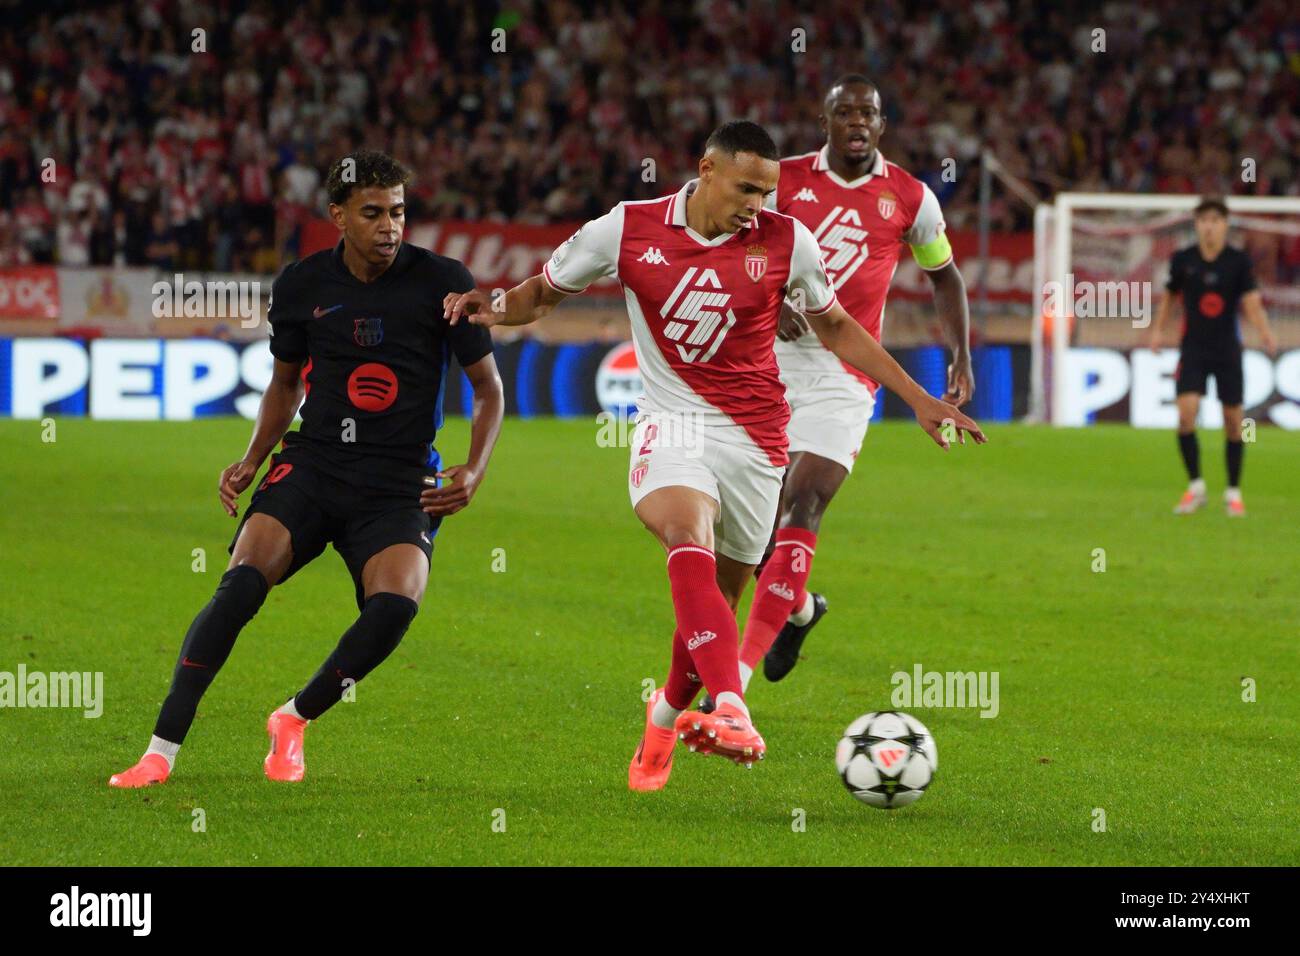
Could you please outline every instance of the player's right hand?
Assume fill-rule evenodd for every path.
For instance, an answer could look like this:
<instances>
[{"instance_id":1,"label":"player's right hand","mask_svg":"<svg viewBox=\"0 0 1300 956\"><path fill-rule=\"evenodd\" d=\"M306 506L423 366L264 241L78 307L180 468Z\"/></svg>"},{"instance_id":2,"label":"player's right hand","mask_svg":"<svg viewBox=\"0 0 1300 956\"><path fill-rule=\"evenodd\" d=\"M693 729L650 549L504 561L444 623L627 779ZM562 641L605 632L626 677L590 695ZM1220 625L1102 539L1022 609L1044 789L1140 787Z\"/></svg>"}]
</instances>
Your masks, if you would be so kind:
<instances>
[{"instance_id":1,"label":"player's right hand","mask_svg":"<svg viewBox=\"0 0 1300 956\"><path fill-rule=\"evenodd\" d=\"M444 316L453 327L464 317L474 324L490 327L498 323L504 317L504 313L492 310L492 301L487 293L476 288L464 293L449 293L444 299Z\"/></svg>"},{"instance_id":2,"label":"player's right hand","mask_svg":"<svg viewBox=\"0 0 1300 956\"><path fill-rule=\"evenodd\" d=\"M239 495L251 484L257 473L257 465L247 460L241 460L229 466L222 472L219 483L219 495L223 507L230 517L237 517L236 501Z\"/></svg>"}]
</instances>

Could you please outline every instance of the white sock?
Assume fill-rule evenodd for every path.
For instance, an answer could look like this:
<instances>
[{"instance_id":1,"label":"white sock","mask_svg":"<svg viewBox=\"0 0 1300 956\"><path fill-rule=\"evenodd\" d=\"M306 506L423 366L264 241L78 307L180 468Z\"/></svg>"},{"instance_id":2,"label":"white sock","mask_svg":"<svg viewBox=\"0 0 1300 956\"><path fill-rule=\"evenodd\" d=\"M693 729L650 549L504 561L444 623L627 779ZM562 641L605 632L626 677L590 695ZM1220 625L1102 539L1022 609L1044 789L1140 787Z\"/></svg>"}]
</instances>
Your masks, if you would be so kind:
<instances>
[{"instance_id":1,"label":"white sock","mask_svg":"<svg viewBox=\"0 0 1300 956\"><path fill-rule=\"evenodd\" d=\"M174 768L174 763L181 744L171 742L154 735L144 755L157 754L164 757L168 764L169 770Z\"/></svg>"},{"instance_id":2,"label":"white sock","mask_svg":"<svg viewBox=\"0 0 1300 956\"><path fill-rule=\"evenodd\" d=\"M296 708L295 699L291 698L286 704L277 709L277 713L283 713L294 717L301 720L305 720Z\"/></svg>"},{"instance_id":3,"label":"white sock","mask_svg":"<svg viewBox=\"0 0 1300 956\"><path fill-rule=\"evenodd\" d=\"M812 618L814 611L814 601L811 593L805 591L805 598L802 607L798 610L794 612L788 617L788 621L797 626L802 626L807 624Z\"/></svg>"},{"instance_id":4,"label":"white sock","mask_svg":"<svg viewBox=\"0 0 1300 956\"><path fill-rule=\"evenodd\" d=\"M1197 495L1204 495L1206 491L1206 485L1203 478L1199 478L1190 482L1188 490Z\"/></svg>"},{"instance_id":5,"label":"white sock","mask_svg":"<svg viewBox=\"0 0 1300 956\"><path fill-rule=\"evenodd\" d=\"M651 721L653 725L662 729L674 729L676 718L683 712L673 707L667 702L665 697L661 695L657 701L651 713Z\"/></svg>"},{"instance_id":6,"label":"white sock","mask_svg":"<svg viewBox=\"0 0 1300 956\"><path fill-rule=\"evenodd\" d=\"M743 662L739 662L739 669L742 687L742 691L747 691L749 683L753 673L753 669Z\"/></svg>"},{"instance_id":7,"label":"white sock","mask_svg":"<svg viewBox=\"0 0 1300 956\"><path fill-rule=\"evenodd\" d=\"M716 706L720 707L724 704L729 704L738 709L748 717L749 713L748 709L740 695L730 692L721 692L715 699Z\"/></svg>"},{"instance_id":8,"label":"white sock","mask_svg":"<svg viewBox=\"0 0 1300 956\"><path fill-rule=\"evenodd\" d=\"M1224 498L1228 501L1241 501L1241 492L1239 487L1228 487L1225 491Z\"/></svg>"}]
</instances>

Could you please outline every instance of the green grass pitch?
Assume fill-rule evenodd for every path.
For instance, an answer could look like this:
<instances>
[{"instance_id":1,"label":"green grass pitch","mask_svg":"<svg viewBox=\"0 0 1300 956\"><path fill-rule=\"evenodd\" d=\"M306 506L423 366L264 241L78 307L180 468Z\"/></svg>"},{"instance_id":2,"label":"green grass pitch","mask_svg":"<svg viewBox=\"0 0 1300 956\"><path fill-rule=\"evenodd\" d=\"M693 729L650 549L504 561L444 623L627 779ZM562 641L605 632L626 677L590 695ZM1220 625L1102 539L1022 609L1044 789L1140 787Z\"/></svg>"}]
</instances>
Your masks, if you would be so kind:
<instances>
[{"instance_id":1,"label":"green grass pitch","mask_svg":"<svg viewBox=\"0 0 1300 956\"><path fill-rule=\"evenodd\" d=\"M216 475L245 446L249 422L107 423L63 418L49 444L38 422L0 421L0 579L0 670L103 671L106 703L98 720L69 709L0 709L0 856L7 864L870 864L1296 864L1300 635L1300 436L1263 428L1245 458L1245 521L1223 516L1221 433L1200 433L1212 506L1188 519L1169 513L1184 484L1172 434L1111 427L1076 430L994 426L988 445L941 452L912 424L873 426L860 462L825 521L812 580L832 607L790 679L772 686L757 676L749 698L770 756L752 771L679 751L667 790L657 794L628 793L625 767L641 733L643 680L665 678L673 619L662 555L626 503L626 450L598 447L594 421L508 420L489 476L471 508L442 526L425 604L397 653L307 733L307 781L294 787L263 778L264 717L309 677L355 615L351 583L333 550L270 596L205 700L169 783L139 792L110 791L107 778L139 757L164 694L182 635L223 572L233 522L219 510ZM922 801L894 813L856 803L838 781L831 757L840 732L858 714L890 706L891 674L920 664L928 671L998 671L1001 712L909 707L936 736L940 771ZM458 419L440 437L446 461L461 461L468 427ZM206 549L206 573L192 571L193 549ZM1257 701L1243 701L1243 677L1255 679ZM1093 571L1096 548L1105 549L1105 573Z\"/></svg>"}]
</instances>

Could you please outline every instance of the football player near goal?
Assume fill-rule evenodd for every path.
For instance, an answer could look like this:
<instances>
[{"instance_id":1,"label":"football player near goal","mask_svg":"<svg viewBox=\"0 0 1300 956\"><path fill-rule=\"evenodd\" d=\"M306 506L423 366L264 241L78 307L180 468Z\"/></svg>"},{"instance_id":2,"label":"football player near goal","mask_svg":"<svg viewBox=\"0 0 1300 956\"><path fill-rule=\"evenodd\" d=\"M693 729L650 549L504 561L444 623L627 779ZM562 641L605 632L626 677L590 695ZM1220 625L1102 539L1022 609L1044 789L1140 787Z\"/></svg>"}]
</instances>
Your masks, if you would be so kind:
<instances>
[{"instance_id":1,"label":"football player near goal","mask_svg":"<svg viewBox=\"0 0 1300 956\"><path fill-rule=\"evenodd\" d=\"M1175 374L1179 448L1190 484L1173 511L1181 515L1194 513L1206 504L1206 484L1201 474L1196 426L1201 397L1206 393L1207 378L1213 376L1223 409L1227 479L1224 501L1227 514L1236 518L1246 514L1240 488L1244 451L1242 436L1243 406L1243 361L1237 309L1256 327L1269 354L1276 355L1277 346L1254 278L1251 260L1243 250L1227 245L1228 210L1224 199L1206 196L1193 210L1197 244L1177 251L1171 260L1166 289L1150 331L1150 348L1159 350L1162 330L1177 299L1181 297L1184 311L1179 363Z\"/></svg>"},{"instance_id":2,"label":"football player near goal","mask_svg":"<svg viewBox=\"0 0 1300 956\"><path fill-rule=\"evenodd\" d=\"M221 473L218 492L226 513L235 518L239 494L251 485L264 460L280 442L230 544L231 558L214 596L189 626L149 746L139 763L109 779L111 787L132 788L166 781L201 699L231 652L238 635L261 607L270 588L282 583L332 544L352 575L359 615L311 679L267 720L270 747L263 770L271 780L296 782L304 777L303 731L394 651L416 614L428 580L433 538L442 519L469 504L485 473L503 416L503 396L488 330L467 323L453 328L442 315L444 297L473 288L474 281L462 263L403 242L407 169L382 152L362 149L336 162L326 179L330 215L342 235L337 245L288 266L273 284L268 310L274 368L245 455ZM454 354L474 389L470 447L466 463L445 468L432 444L441 421L443 379ZM302 426L288 431L301 402Z\"/></svg>"}]
</instances>

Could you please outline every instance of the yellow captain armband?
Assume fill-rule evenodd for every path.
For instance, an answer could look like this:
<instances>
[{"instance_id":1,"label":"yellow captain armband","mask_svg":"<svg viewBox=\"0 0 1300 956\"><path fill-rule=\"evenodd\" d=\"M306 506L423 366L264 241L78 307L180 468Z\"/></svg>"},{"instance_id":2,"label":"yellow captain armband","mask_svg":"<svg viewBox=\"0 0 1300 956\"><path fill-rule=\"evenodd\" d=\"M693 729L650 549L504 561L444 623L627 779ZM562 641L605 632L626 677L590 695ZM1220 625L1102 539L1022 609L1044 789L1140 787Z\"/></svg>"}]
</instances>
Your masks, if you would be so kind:
<instances>
[{"instance_id":1,"label":"yellow captain armband","mask_svg":"<svg viewBox=\"0 0 1300 956\"><path fill-rule=\"evenodd\" d=\"M946 234L942 233L931 241L923 245L911 245L910 249L915 260L922 269L927 270L939 269L952 259L952 250Z\"/></svg>"}]
</instances>

